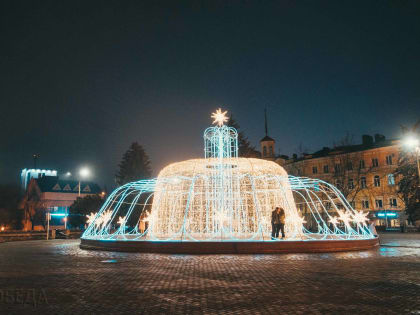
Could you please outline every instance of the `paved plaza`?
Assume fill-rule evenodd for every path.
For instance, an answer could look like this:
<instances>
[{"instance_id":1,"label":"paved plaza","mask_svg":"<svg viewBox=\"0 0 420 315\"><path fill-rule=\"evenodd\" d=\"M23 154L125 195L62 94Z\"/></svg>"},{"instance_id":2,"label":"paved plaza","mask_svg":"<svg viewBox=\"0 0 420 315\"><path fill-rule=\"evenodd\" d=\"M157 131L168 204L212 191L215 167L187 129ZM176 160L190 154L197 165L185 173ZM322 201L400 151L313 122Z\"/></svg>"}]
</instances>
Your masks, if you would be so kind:
<instances>
[{"instance_id":1,"label":"paved plaza","mask_svg":"<svg viewBox=\"0 0 420 315\"><path fill-rule=\"evenodd\" d=\"M87 251L79 248L80 240L25 241L0 244L0 314L92 314L96 313L169 314L327 314L363 313L378 314L420 314L420 234L389 234L382 235L380 248L368 251L327 254L245 255L199 255L195 256Z\"/></svg>"}]
</instances>

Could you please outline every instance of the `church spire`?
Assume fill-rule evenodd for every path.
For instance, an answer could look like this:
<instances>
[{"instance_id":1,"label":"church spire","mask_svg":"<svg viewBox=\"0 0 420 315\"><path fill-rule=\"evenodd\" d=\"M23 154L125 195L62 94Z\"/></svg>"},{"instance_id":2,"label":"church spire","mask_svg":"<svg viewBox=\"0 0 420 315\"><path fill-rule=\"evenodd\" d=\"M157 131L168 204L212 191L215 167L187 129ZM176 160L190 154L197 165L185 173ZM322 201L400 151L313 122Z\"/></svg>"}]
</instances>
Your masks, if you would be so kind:
<instances>
[{"instance_id":1,"label":"church spire","mask_svg":"<svg viewBox=\"0 0 420 315\"><path fill-rule=\"evenodd\" d=\"M265 136L260 142L261 148L262 158L266 159L273 160L275 159L275 155L274 150L275 140L269 137L268 134L268 130L267 111L265 107L264 109L265 129Z\"/></svg>"}]
</instances>

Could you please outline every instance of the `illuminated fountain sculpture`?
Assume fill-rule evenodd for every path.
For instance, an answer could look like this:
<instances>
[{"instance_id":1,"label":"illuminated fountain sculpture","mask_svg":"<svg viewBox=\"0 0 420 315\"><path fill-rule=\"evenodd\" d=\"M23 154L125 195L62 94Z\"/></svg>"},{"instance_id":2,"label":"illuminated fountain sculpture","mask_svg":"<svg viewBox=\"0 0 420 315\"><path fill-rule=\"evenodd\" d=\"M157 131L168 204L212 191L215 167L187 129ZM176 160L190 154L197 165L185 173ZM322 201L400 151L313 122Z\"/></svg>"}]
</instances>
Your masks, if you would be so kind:
<instances>
[{"instance_id":1,"label":"illuminated fountain sculpture","mask_svg":"<svg viewBox=\"0 0 420 315\"><path fill-rule=\"evenodd\" d=\"M204 159L194 159L171 164L160 172L157 179L139 181L126 184L116 189L108 198L99 212L89 216L89 225L82 237L82 247L89 248L89 242L110 241L114 243L135 242L144 244L153 243L156 250L156 241L161 244L176 241L187 243L210 242L214 243L237 242L242 244L245 242L286 243L271 239L271 214L275 207L285 208L286 221L285 225L286 241L300 242L304 241L353 240L375 240L366 224L366 215L353 209L337 188L320 180L290 176L282 167L273 162L260 159L238 157L238 135L236 129L223 125L227 120L226 113L219 109L212 117L217 125L204 131Z\"/></svg>"}]
</instances>

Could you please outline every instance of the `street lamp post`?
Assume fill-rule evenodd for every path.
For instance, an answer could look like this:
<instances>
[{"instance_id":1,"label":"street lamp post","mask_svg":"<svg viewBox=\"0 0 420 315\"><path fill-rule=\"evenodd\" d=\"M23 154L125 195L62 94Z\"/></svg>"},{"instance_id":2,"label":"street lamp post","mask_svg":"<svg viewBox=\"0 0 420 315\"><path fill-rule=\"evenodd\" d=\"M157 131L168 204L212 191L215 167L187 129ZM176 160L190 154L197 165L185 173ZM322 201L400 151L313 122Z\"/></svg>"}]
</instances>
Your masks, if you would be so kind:
<instances>
[{"instance_id":1,"label":"street lamp post","mask_svg":"<svg viewBox=\"0 0 420 315\"><path fill-rule=\"evenodd\" d=\"M78 194L79 198L81 194L81 182L82 178L85 178L89 176L90 172L91 171L87 168L82 168L81 170L80 168L79 175L78 192Z\"/></svg>"}]
</instances>

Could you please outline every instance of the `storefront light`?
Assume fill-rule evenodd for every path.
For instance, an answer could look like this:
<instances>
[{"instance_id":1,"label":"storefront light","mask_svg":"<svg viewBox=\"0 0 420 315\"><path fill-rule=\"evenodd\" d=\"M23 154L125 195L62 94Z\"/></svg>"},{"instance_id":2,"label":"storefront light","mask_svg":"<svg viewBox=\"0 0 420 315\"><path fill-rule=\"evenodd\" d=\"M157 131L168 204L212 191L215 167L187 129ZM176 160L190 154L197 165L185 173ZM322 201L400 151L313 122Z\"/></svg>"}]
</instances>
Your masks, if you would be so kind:
<instances>
[{"instance_id":1,"label":"storefront light","mask_svg":"<svg viewBox=\"0 0 420 315\"><path fill-rule=\"evenodd\" d=\"M377 215L377 217L396 217L397 215L397 213L391 212L388 213L380 212Z\"/></svg>"}]
</instances>

